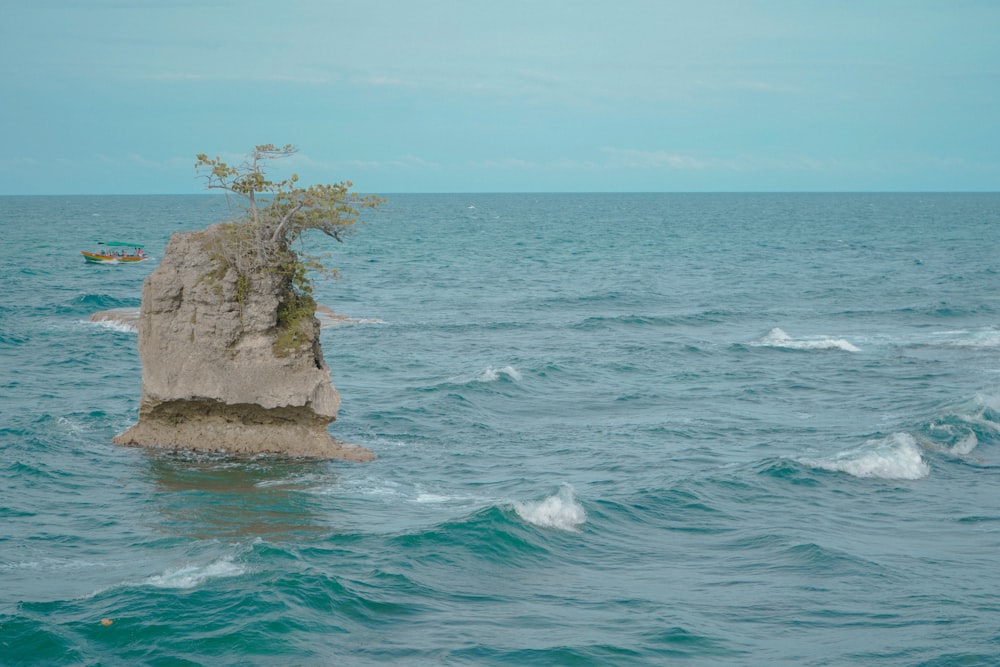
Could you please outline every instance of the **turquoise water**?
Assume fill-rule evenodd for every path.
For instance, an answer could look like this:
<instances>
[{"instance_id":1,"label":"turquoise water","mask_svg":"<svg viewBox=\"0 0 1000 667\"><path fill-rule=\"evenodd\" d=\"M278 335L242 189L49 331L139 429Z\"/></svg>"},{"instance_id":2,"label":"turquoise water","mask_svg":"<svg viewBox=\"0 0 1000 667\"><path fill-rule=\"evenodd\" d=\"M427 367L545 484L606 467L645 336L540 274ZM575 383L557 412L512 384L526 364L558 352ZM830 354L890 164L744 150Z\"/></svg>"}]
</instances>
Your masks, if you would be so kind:
<instances>
[{"instance_id":1,"label":"turquoise water","mask_svg":"<svg viewBox=\"0 0 1000 667\"><path fill-rule=\"evenodd\" d=\"M224 201L213 197L1 197L3 294L0 306L0 664L75 665L993 665L1000 655L1000 194L649 195L398 195L345 245L314 239L341 270L339 279L317 285L318 299L354 321L322 331L325 356L344 402L332 435L372 449L380 458L369 464L159 453L113 446L109 439L136 420L140 385L135 332L86 320L97 309L139 307L141 286L173 231L195 229L226 217ZM154 260L131 266L87 266L78 252L99 238L143 242Z\"/></svg>"}]
</instances>

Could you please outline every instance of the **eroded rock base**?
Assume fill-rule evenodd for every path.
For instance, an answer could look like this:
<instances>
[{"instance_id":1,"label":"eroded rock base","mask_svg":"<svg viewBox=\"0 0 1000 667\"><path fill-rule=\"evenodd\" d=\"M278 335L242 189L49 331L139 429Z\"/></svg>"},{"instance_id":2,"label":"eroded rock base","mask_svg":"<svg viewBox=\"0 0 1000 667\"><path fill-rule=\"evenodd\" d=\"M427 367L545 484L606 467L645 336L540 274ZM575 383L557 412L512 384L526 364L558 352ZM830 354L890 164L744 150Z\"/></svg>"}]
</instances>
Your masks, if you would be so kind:
<instances>
[{"instance_id":1,"label":"eroded rock base","mask_svg":"<svg viewBox=\"0 0 1000 667\"><path fill-rule=\"evenodd\" d=\"M244 454L275 453L290 456L345 460L362 462L373 460L376 456L368 449L334 440L325 430L330 420L320 419L309 409L290 407L266 409L254 404L229 405L216 401L174 401L143 407L138 423L113 439L116 444L167 449L195 450Z\"/></svg>"}]
</instances>

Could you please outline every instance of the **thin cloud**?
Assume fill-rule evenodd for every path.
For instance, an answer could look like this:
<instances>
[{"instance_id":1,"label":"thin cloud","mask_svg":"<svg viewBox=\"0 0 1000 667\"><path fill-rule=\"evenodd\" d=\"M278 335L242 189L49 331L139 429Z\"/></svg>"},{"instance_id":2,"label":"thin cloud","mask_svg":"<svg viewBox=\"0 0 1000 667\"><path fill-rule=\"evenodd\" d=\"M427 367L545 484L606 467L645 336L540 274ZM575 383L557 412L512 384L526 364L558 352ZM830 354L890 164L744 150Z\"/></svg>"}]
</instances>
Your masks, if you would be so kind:
<instances>
[{"instance_id":1,"label":"thin cloud","mask_svg":"<svg viewBox=\"0 0 1000 667\"><path fill-rule=\"evenodd\" d=\"M657 169L687 171L774 171L817 171L832 167L833 163L809 157L776 157L743 154L722 157L661 150L624 149L609 147L601 150L608 158L606 165L610 168L625 169Z\"/></svg>"},{"instance_id":2,"label":"thin cloud","mask_svg":"<svg viewBox=\"0 0 1000 667\"><path fill-rule=\"evenodd\" d=\"M606 147L601 149L602 160L557 159L553 160L535 160L511 157L468 162L470 168L488 170L553 172L560 171L671 171L702 172L813 171L845 168L841 160L823 160L807 157L789 157L779 158L742 154L730 156L714 156L682 151L648 150Z\"/></svg>"},{"instance_id":3,"label":"thin cloud","mask_svg":"<svg viewBox=\"0 0 1000 667\"><path fill-rule=\"evenodd\" d=\"M774 94L789 95L798 94L804 92L801 88L770 83L762 81L739 81L731 84L731 88L738 91L742 91L766 94Z\"/></svg>"},{"instance_id":4,"label":"thin cloud","mask_svg":"<svg viewBox=\"0 0 1000 667\"><path fill-rule=\"evenodd\" d=\"M470 162L469 166L476 169L492 169L534 171L588 170L598 169L601 165L591 161L582 160L563 159L548 161L537 161L514 158L496 159Z\"/></svg>"},{"instance_id":5,"label":"thin cloud","mask_svg":"<svg viewBox=\"0 0 1000 667\"><path fill-rule=\"evenodd\" d=\"M193 160L189 158L174 157L163 159L153 159L134 152L123 156L116 156L99 153L94 155L94 159L103 165L115 167L137 167L151 169L173 170L180 168L190 168L193 164Z\"/></svg>"},{"instance_id":6,"label":"thin cloud","mask_svg":"<svg viewBox=\"0 0 1000 667\"><path fill-rule=\"evenodd\" d=\"M368 161L360 160L355 160L337 163L339 168L382 169L388 168L399 169L419 170L440 169L441 164L410 155L405 155L397 158L386 160L372 160Z\"/></svg>"},{"instance_id":7,"label":"thin cloud","mask_svg":"<svg viewBox=\"0 0 1000 667\"><path fill-rule=\"evenodd\" d=\"M633 149L625 149L608 147L601 150L607 158L606 166L611 168L628 169L665 169L691 171L693 170L718 169L730 170L737 169L736 163L730 160L700 157L683 153L660 150L653 151Z\"/></svg>"},{"instance_id":8,"label":"thin cloud","mask_svg":"<svg viewBox=\"0 0 1000 667\"><path fill-rule=\"evenodd\" d=\"M199 74L178 72L165 72L161 73L147 75L143 78L147 80L158 81L196 81L206 79L203 75Z\"/></svg>"},{"instance_id":9,"label":"thin cloud","mask_svg":"<svg viewBox=\"0 0 1000 667\"><path fill-rule=\"evenodd\" d=\"M298 153L288 158L284 164L292 169L307 169L329 171L344 171L355 169L375 170L386 169L434 170L442 168L439 163L416 156L407 154L393 158L378 160L327 160L317 159L302 153Z\"/></svg>"},{"instance_id":10,"label":"thin cloud","mask_svg":"<svg viewBox=\"0 0 1000 667\"><path fill-rule=\"evenodd\" d=\"M4 168L13 167L17 168L24 167L35 167L44 165L43 161L33 157L13 157L11 158L0 158L0 167Z\"/></svg>"},{"instance_id":11,"label":"thin cloud","mask_svg":"<svg viewBox=\"0 0 1000 667\"><path fill-rule=\"evenodd\" d=\"M804 93L805 89L795 86L783 85L765 81L756 80L721 81L698 79L694 83L698 90L709 92L738 92L780 95L795 95Z\"/></svg>"},{"instance_id":12,"label":"thin cloud","mask_svg":"<svg viewBox=\"0 0 1000 667\"><path fill-rule=\"evenodd\" d=\"M349 81L354 84L385 88L401 88L412 89L421 87L421 84L414 80L403 79L398 77L385 75L376 75L372 76L362 76L354 77Z\"/></svg>"},{"instance_id":13,"label":"thin cloud","mask_svg":"<svg viewBox=\"0 0 1000 667\"><path fill-rule=\"evenodd\" d=\"M311 74L307 72L297 72L293 74L273 74L256 72L243 74L239 73L225 73L213 74L186 72L161 72L140 75L139 79L146 81L182 83L188 82L195 83L273 83L319 85L326 85L332 81L329 77L319 74Z\"/></svg>"}]
</instances>

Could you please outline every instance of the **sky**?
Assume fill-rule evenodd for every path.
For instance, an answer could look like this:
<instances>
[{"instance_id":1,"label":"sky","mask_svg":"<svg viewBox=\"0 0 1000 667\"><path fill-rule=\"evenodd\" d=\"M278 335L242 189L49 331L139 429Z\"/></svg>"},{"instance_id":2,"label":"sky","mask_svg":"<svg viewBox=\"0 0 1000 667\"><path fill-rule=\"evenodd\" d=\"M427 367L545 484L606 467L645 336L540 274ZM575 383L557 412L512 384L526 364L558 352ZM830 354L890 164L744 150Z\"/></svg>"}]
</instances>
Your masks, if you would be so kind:
<instances>
[{"instance_id":1,"label":"sky","mask_svg":"<svg viewBox=\"0 0 1000 667\"><path fill-rule=\"evenodd\" d=\"M924 191L997 191L1000 184L1000 1L987 0L391 0L0 0L0 194L185 194L205 191L194 170L195 154L206 153L237 163L257 144L295 144L300 152L275 166L274 177L297 172L303 184L352 181L357 191L373 193L451 192Z\"/></svg>"}]
</instances>

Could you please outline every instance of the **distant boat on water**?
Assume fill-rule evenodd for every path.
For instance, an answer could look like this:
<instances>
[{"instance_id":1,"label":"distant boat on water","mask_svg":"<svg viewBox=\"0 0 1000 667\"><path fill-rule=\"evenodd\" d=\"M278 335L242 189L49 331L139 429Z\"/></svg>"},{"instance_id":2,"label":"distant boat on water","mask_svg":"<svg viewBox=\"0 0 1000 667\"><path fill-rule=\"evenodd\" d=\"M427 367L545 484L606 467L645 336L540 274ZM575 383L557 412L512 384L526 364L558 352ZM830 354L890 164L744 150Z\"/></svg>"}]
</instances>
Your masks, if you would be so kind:
<instances>
[{"instance_id":1,"label":"distant boat on water","mask_svg":"<svg viewBox=\"0 0 1000 667\"><path fill-rule=\"evenodd\" d=\"M143 252L143 245L139 244L122 242L100 242L96 244L104 247L95 252L81 251L86 263L129 263L143 261L150 258Z\"/></svg>"}]
</instances>

